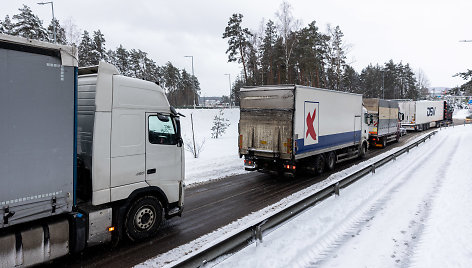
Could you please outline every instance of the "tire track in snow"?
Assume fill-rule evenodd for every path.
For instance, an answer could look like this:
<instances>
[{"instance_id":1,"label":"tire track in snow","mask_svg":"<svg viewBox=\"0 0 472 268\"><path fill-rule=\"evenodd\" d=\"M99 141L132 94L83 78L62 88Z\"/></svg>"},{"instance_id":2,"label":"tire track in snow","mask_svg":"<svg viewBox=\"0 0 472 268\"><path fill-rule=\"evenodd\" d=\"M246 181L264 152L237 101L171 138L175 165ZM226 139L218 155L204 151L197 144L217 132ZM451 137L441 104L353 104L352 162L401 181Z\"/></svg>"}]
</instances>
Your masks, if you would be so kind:
<instances>
[{"instance_id":1,"label":"tire track in snow","mask_svg":"<svg viewBox=\"0 0 472 268\"><path fill-rule=\"evenodd\" d=\"M395 245L402 254L398 254L395 252L391 255L397 257L396 262L402 267L411 267L411 259L414 255L417 244L420 243L423 232L425 228L425 225L429 217L432 210L431 205L436 197L438 192L444 182L443 180L451 163L451 157L460 145L460 139L451 147L449 147L445 158L446 160L442 166L438 166L437 169L436 176L432 179L436 180L432 184L432 186L422 201L418 206L418 210L415 214L416 217L410 221L408 227L401 231L402 237L401 242L399 238L395 241Z\"/></svg>"},{"instance_id":2,"label":"tire track in snow","mask_svg":"<svg viewBox=\"0 0 472 268\"><path fill-rule=\"evenodd\" d=\"M416 172L417 167L422 165L430 160L430 154L433 153L444 144L446 137L441 137L442 139L431 145L422 156L413 160L407 169L401 170L394 174L389 174L387 180L390 180L365 202L351 211L357 211L346 220L343 220L336 228L329 231L316 242L310 250L300 258L296 266L305 267L318 267L331 257L336 258L336 253L347 241L360 234L364 228L368 228L375 216L383 210L394 193L398 191L401 186Z\"/></svg>"},{"instance_id":3,"label":"tire track in snow","mask_svg":"<svg viewBox=\"0 0 472 268\"><path fill-rule=\"evenodd\" d=\"M435 199L436 199L441 188L444 183L444 179L450 167L452 161L452 157L459 146L463 137L461 136L456 142L453 147L450 148L445 161L442 168L439 166L434 186L428 198L424 200L422 205L420 205L417 213L420 217L419 222L414 222L409 226L407 226L413 230L410 240L404 242L407 246L405 257L401 263L401 267L414 267L414 258L415 250L422 242L422 238L425 228L428 223L429 218L432 211L432 205Z\"/></svg>"}]
</instances>

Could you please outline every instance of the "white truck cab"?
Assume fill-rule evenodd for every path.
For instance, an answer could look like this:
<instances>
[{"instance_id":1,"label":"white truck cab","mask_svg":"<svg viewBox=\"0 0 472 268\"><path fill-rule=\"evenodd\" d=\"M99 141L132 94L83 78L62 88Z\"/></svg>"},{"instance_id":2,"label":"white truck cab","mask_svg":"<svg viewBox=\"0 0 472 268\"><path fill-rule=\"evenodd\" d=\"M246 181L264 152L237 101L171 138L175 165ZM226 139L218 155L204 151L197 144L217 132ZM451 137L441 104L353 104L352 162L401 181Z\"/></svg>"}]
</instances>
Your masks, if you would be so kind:
<instances>
[{"instance_id":1,"label":"white truck cab","mask_svg":"<svg viewBox=\"0 0 472 268\"><path fill-rule=\"evenodd\" d=\"M126 203L123 213L124 228L128 236L133 240L140 240L141 236L149 236L148 229L157 229L163 214L167 217L181 214L183 208L184 182L184 153L180 129L179 116L169 104L163 89L155 83L120 75L118 70L111 64L100 62L98 66L79 68L78 85L78 110L77 153L79 161L79 183L78 194L79 202L89 202L94 206L115 202Z\"/></svg>"}]
</instances>

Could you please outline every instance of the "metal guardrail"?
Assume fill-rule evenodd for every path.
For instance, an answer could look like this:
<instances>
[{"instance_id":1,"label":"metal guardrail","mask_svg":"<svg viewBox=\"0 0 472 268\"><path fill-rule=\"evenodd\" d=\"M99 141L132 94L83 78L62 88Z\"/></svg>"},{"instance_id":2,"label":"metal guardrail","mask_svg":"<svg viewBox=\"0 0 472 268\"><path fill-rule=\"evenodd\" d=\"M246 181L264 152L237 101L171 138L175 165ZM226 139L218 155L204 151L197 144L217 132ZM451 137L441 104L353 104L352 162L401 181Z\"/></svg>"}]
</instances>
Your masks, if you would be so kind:
<instances>
[{"instance_id":1,"label":"metal guardrail","mask_svg":"<svg viewBox=\"0 0 472 268\"><path fill-rule=\"evenodd\" d=\"M339 196L339 190L348 186L366 175L370 173L375 173L376 169L395 159L430 138L438 132L433 131L417 141L387 156L364 168L347 176L339 181L330 185L323 189L290 206L275 214L267 217L222 241L203 250L185 259L174 265L174 267L199 267L223 255L238 251L256 240L262 241L262 236L264 232L292 218L305 210L314 206L325 199L335 194Z\"/></svg>"}]
</instances>

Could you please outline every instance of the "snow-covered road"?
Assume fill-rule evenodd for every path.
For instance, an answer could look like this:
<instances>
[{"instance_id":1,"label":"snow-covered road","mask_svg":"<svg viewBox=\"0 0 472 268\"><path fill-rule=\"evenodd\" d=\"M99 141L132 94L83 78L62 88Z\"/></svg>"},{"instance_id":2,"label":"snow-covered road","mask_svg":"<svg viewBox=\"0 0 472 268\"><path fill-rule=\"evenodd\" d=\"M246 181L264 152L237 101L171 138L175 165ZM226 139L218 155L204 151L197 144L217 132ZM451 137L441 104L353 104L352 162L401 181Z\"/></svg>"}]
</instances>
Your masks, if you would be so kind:
<instances>
[{"instance_id":1,"label":"snow-covered road","mask_svg":"<svg viewBox=\"0 0 472 268\"><path fill-rule=\"evenodd\" d=\"M292 267L296 266L339 267L472 267L472 246L469 242L472 238L472 194L472 166L470 161L472 152L472 126L462 126L442 130L429 141L387 165L342 191L340 196L330 198L264 237L263 244L253 244L219 264L224 267Z\"/></svg>"}]
</instances>

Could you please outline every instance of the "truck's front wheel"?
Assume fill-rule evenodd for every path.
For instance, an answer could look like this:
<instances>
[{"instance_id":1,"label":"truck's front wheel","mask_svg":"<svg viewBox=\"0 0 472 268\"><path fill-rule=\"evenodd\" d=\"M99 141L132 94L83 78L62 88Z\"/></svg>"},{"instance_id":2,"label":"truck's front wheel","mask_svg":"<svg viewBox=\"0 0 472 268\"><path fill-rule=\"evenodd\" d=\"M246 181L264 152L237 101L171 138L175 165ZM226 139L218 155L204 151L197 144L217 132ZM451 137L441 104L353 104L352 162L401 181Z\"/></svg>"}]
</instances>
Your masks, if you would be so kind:
<instances>
[{"instance_id":1,"label":"truck's front wheel","mask_svg":"<svg viewBox=\"0 0 472 268\"><path fill-rule=\"evenodd\" d=\"M156 197L150 196L146 196L138 199L130 206L126 215L125 224L125 231L128 238L133 241L140 241L152 236L156 234L161 223L162 219L162 206L160 202Z\"/></svg>"}]
</instances>

